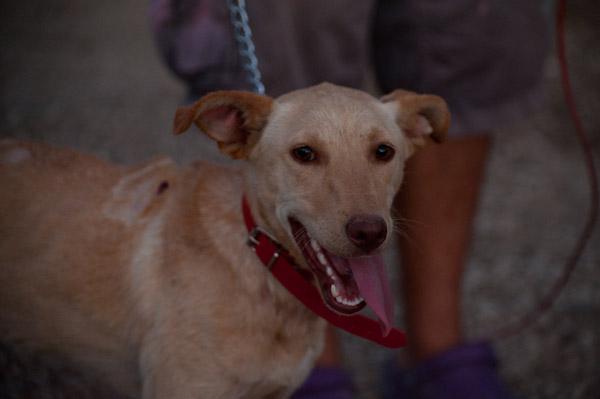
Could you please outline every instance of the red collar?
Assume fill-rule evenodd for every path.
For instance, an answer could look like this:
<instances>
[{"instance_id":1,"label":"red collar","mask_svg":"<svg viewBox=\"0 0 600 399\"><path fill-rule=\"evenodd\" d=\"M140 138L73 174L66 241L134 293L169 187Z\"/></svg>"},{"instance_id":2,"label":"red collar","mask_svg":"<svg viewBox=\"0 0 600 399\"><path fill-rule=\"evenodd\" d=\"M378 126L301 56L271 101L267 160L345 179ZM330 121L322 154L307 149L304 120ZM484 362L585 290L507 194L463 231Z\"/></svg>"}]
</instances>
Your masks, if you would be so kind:
<instances>
[{"instance_id":1,"label":"red collar","mask_svg":"<svg viewBox=\"0 0 600 399\"><path fill-rule=\"evenodd\" d=\"M285 250L261 228L257 226L253 218L245 196L242 200L242 208L245 223L249 233L248 240L248 245L253 248L257 256L272 274L289 292L314 313L335 326L355 335L389 348L399 348L406 345L406 339L404 331L393 328L387 336L383 336L378 322L359 314L351 315L341 315L330 310L324 303L316 287L304 278L293 266L293 260Z\"/></svg>"}]
</instances>

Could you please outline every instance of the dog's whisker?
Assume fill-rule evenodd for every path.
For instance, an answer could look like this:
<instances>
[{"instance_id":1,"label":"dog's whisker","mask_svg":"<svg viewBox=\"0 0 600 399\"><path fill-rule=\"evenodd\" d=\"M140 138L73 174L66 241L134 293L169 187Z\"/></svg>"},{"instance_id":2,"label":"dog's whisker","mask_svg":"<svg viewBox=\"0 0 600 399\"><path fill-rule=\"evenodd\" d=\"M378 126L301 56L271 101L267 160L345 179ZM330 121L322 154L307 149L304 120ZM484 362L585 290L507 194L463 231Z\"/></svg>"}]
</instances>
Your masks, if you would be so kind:
<instances>
[{"instance_id":1,"label":"dog's whisker","mask_svg":"<svg viewBox=\"0 0 600 399\"><path fill-rule=\"evenodd\" d=\"M309 247L310 242L310 238L303 232L301 231L297 231L293 233L293 237L295 241L302 251Z\"/></svg>"},{"instance_id":2,"label":"dog's whisker","mask_svg":"<svg viewBox=\"0 0 600 399\"><path fill-rule=\"evenodd\" d=\"M392 231L392 233L397 235L401 238L408 241L410 243L412 243L413 239L411 235L405 230L400 228L394 227Z\"/></svg>"},{"instance_id":3,"label":"dog's whisker","mask_svg":"<svg viewBox=\"0 0 600 399\"><path fill-rule=\"evenodd\" d=\"M303 232L298 231L293 234L293 236L295 240L298 244L305 242L303 241L308 241L308 239L305 234L301 233Z\"/></svg>"},{"instance_id":4,"label":"dog's whisker","mask_svg":"<svg viewBox=\"0 0 600 399\"><path fill-rule=\"evenodd\" d=\"M416 219L411 219L404 217L400 216L396 217L392 216L392 219L394 227L403 227L407 228L414 227L419 226L417 227L422 227L426 225L426 223Z\"/></svg>"}]
</instances>

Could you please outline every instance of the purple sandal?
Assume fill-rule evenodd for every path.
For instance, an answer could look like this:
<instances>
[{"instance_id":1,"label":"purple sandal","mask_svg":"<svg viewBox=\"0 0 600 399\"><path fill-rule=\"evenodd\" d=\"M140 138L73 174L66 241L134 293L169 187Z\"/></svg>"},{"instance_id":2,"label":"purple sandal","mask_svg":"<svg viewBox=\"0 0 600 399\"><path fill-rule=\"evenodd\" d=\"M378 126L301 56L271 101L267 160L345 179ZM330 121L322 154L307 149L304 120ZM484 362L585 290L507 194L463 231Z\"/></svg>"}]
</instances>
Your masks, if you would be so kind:
<instances>
[{"instance_id":1,"label":"purple sandal","mask_svg":"<svg viewBox=\"0 0 600 399\"><path fill-rule=\"evenodd\" d=\"M354 396L354 388L349 374L341 368L333 367L315 367L307 379L299 389L292 395L291 399L352 399Z\"/></svg>"},{"instance_id":2,"label":"purple sandal","mask_svg":"<svg viewBox=\"0 0 600 399\"><path fill-rule=\"evenodd\" d=\"M514 398L500 381L497 372L497 362L493 349L489 343L464 344L453 348L419 364L416 368L410 371L402 370L397 366L395 361L390 361L384 371L384 399L399 399L403 398L426 399L510 399Z\"/></svg>"}]
</instances>

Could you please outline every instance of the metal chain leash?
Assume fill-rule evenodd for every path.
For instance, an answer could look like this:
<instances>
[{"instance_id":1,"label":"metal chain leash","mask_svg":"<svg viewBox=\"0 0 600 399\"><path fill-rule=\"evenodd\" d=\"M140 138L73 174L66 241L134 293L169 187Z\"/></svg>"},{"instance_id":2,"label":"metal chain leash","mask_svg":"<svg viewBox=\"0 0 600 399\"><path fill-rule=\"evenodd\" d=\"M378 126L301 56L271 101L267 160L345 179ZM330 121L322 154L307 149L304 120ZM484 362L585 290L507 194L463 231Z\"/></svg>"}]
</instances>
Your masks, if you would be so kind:
<instances>
[{"instance_id":1,"label":"metal chain leash","mask_svg":"<svg viewBox=\"0 0 600 399\"><path fill-rule=\"evenodd\" d=\"M246 9L246 4L245 0L227 0L230 17L234 30L234 35L238 46L238 50L242 60L242 66L248 75L248 80L254 92L261 94L265 94L265 88L262 82L262 77L258 65L258 61L255 54L255 47L252 38L252 33L249 25L249 21Z\"/></svg>"}]
</instances>

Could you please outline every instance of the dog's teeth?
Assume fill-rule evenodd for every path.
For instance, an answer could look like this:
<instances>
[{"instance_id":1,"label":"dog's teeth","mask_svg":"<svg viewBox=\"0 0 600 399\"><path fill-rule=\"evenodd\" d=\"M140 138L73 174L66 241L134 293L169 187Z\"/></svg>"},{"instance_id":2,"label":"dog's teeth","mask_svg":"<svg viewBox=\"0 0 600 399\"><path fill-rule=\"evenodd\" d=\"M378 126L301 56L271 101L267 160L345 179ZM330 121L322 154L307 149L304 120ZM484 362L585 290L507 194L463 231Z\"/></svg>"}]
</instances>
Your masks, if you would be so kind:
<instances>
[{"instance_id":1,"label":"dog's teeth","mask_svg":"<svg viewBox=\"0 0 600 399\"><path fill-rule=\"evenodd\" d=\"M311 238L310 243L311 247L314 251L319 252L320 252L320 247L316 240L312 239Z\"/></svg>"},{"instance_id":2,"label":"dog's teeth","mask_svg":"<svg viewBox=\"0 0 600 399\"><path fill-rule=\"evenodd\" d=\"M337 287L335 285L331 285L331 292L333 296L337 299L338 299L339 295L339 293Z\"/></svg>"},{"instance_id":3,"label":"dog's teeth","mask_svg":"<svg viewBox=\"0 0 600 399\"><path fill-rule=\"evenodd\" d=\"M331 293L337 303L352 307L357 305L361 303L364 299L362 297L358 296L351 298L347 298L343 296L342 296L340 292L335 284L331 284L330 289Z\"/></svg>"},{"instance_id":4,"label":"dog's teeth","mask_svg":"<svg viewBox=\"0 0 600 399\"><path fill-rule=\"evenodd\" d=\"M347 305L351 306L355 306L359 304L362 300L362 298L360 297L356 297L352 299L347 299Z\"/></svg>"},{"instance_id":5,"label":"dog's teeth","mask_svg":"<svg viewBox=\"0 0 600 399\"><path fill-rule=\"evenodd\" d=\"M323 253L319 252L317 253L317 257L319 261L322 265L327 266L327 261Z\"/></svg>"},{"instance_id":6,"label":"dog's teeth","mask_svg":"<svg viewBox=\"0 0 600 399\"><path fill-rule=\"evenodd\" d=\"M326 271L327 275L331 277L334 276L334 272L332 268L329 266L327 266Z\"/></svg>"}]
</instances>

